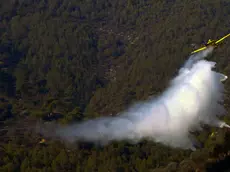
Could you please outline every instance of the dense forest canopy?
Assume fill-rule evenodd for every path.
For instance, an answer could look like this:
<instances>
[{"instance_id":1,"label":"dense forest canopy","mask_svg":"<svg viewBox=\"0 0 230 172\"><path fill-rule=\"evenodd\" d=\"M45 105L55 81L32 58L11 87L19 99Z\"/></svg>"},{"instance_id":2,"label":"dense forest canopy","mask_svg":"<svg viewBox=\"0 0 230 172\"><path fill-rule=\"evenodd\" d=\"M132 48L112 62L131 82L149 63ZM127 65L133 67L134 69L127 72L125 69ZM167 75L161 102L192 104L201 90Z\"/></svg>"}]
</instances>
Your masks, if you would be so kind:
<instances>
[{"instance_id":1,"label":"dense forest canopy","mask_svg":"<svg viewBox=\"0 0 230 172\"><path fill-rule=\"evenodd\" d=\"M201 149L194 152L171 148L147 141L132 145L125 142L113 143L101 149L90 144L78 143L71 149L57 141L47 140L46 144L38 144L40 136L35 134L29 129L37 120L67 123L111 114L115 115L134 102L146 99L151 95L158 95L167 87L171 78L177 74L178 70L193 49L192 44L200 45L205 41L223 36L229 32L230 6L230 0L204 0L200 1L176 0L147 0L143 1L133 0L86 0L1 0L0 5L0 134L0 171L7 171L144 171L163 170L157 168L163 166L164 170L187 171L199 168L204 170L211 157L217 158L220 153L226 153L229 147L228 132L222 129L208 128L197 136L203 145ZM215 51L212 57L217 63L218 70L227 75L230 71L229 60L230 51L228 48L229 40L224 45ZM214 139L209 138L210 132L215 130L219 135ZM226 97L225 104L227 111L230 106L230 99ZM230 81L226 80L225 85L227 94L230 87ZM226 121L230 120L226 117Z\"/></svg>"}]
</instances>

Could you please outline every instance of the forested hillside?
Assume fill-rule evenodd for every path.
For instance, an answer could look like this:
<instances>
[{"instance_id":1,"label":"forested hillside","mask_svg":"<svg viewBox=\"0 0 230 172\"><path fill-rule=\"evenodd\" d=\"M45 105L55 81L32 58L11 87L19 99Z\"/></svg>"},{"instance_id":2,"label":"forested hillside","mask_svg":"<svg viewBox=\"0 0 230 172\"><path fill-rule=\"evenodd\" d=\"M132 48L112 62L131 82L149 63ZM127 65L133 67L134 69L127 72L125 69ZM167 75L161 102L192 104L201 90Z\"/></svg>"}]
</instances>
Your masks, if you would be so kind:
<instances>
[{"instance_id":1,"label":"forested hillside","mask_svg":"<svg viewBox=\"0 0 230 172\"><path fill-rule=\"evenodd\" d=\"M126 108L134 102L146 99L150 96L158 95L166 88L171 78L177 74L178 70L194 48L193 44L199 46L210 38L215 39L223 36L229 32L230 22L230 0L204 0L200 1L178 0L147 0L143 1L133 0L10 0L0 0L0 171L96 171L100 172L107 171L183 171L208 170L220 171L226 166L217 164L219 157L227 154L230 147L229 136L230 132L224 129L206 128L202 133L197 133L197 137L201 143L201 147L194 152L171 148L147 141L132 145L125 142L112 143L104 147L99 147L86 143L79 143L69 146L57 141L47 139L45 143L38 143L43 137L33 132L31 128L36 125L37 121L49 123L54 121L63 124L111 114L115 115ZM229 59L230 53L229 47L230 41L226 41L220 48L215 50L211 58L217 62L217 67L219 72L229 75L230 71ZM225 102L226 109L230 112L230 101L227 95ZM230 82L228 79L225 83L226 95L230 90ZM210 167L213 162L218 170ZM229 113L225 120L229 120ZM212 132L216 134L210 138Z\"/></svg>"}]
</instances>

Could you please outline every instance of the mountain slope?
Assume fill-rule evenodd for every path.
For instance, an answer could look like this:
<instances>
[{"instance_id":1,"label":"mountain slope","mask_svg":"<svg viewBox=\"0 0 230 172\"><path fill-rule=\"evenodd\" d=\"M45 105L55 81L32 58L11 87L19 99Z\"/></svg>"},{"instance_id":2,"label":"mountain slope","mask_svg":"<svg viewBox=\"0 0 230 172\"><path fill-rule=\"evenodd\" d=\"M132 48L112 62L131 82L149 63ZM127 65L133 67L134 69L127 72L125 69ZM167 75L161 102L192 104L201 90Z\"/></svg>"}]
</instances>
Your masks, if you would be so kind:
<instances>
[{"instance_id":1,"label":"mountain slope","mask_svg":"<svg viewBox=\"0 0 230 172\"><path fill-rule=\"evenodd\" d=\"M204 149L191 154L189 161L190 151L177 150L165 147L161 145L145 141L135 145L130 145L124 142L111 144L103 148L99 148L85 143L77 143L74 150L70 150L57 141L48 140L46 145L38 144L40 136L30 132L30 126L34 126L33 120L26 120L29 118L46 121L54 120L58 122L65 123L111 114L115 115L135 101L142 100L159 94L166 88L171 78L176 75L180 67L193 49L191 44L201 45L204 40L220 38L229 32L230 2L226 0L181 1L177 0L157 1L117 0L79 1L69 0L13 1L1 0L0 5L0 120L5 124L1 126L1 157L0 166L3 171L25 170L34 171L64 171L147 171L161 166L165 166L172 161L176 163L176 169L197 168L204 168L208 156L212 155L216 158L220 153L225 152L229 147L228 132L224 130L217 130L219 134L215 139L210 139L209 135L214 129L208 128L197 136L203 144ZM217 61L218 70L227 75L230 71L228 60L230 53L228 48L230 41L226 40L223 46L216 50L210 58ZM226 80L225 84L227 93L230 87L230 81ZM226 96L225 106L229 110L230 102ZM174 168L175 164L170 163L167 168ZM9 129L7 119L11 119L11 124Z\"/></svg>"}]
</instances>

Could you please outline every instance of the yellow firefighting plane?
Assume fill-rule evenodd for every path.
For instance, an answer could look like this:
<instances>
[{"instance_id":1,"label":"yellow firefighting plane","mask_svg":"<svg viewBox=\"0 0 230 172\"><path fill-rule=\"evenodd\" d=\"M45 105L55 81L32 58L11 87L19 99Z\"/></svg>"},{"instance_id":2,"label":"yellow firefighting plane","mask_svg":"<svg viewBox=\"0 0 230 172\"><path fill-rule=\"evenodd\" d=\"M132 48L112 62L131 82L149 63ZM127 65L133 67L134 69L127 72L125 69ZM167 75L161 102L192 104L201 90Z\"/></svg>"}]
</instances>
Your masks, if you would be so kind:
<instances>
[{"instance_id":1,"label":"yellow firefighting plane","mask_svg":"<svg viewBox=\"0 0 230 172\"><path fill-rule=\"evenodd\" d=\"M228 34L227 35L223 37L218 40L213 40L209 39L207 43L205 44L206 45L198 49L193 51L191 54L193 54L206 49L210 46L213 46L215 49L219 44L221 42L226 38L230 36L230 33Z\"/></svg>"}]
</instances>

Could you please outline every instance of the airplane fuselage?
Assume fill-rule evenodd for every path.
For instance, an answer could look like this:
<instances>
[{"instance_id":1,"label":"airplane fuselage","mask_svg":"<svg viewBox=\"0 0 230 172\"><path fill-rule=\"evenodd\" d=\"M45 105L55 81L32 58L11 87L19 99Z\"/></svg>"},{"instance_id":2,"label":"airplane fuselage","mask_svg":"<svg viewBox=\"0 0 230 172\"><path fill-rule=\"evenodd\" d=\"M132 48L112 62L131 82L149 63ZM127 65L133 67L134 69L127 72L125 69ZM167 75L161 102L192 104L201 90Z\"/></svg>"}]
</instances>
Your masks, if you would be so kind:
<instances>
[{"instance_id":1,"label":"airplane fuselage","mask_svg":"<svg viewBox=\"0 0 230 172\"><path fill-rule=\"evenodd\" d=\"M207 43L206 42L205 46L211 45L215 46L216 44L216 40L213 40L209 39Z\"/></svg>"},{"instance_id":2,"label":"airplane fuselage","mask_svg":"<svg viewBox=\"0 0 230 172\"><path fill-rule=\"evenodd\" d=\"M198 53L196 52L202 51L206 49L211 46L215 48L220 44L221 44L222 41L226 38L230 36L230 33L228 34L227 35L223 37L218 40L215 40L209 39L207 43L204 44L204 46L198 49L193 51L191 54Z\"/></svg>"}]
</instances>

